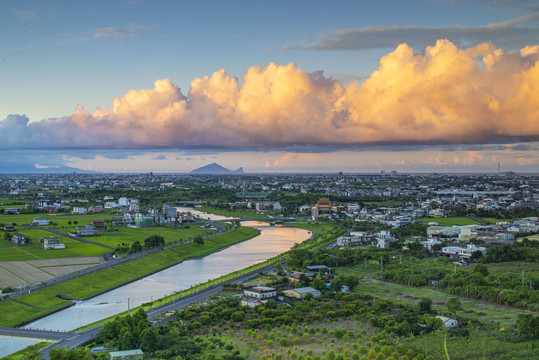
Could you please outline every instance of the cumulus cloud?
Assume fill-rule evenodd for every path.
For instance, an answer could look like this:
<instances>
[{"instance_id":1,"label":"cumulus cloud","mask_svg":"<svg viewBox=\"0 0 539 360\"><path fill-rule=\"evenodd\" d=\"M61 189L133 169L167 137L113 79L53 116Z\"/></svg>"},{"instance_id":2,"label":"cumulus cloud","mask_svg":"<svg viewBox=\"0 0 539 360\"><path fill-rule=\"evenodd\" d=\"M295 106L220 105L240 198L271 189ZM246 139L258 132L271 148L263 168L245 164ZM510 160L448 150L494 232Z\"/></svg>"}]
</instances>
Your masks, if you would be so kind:
<instances>
[{"instance_id":1,"label":"cumulus cloud","mask_svg":"<svg viewBox=\"0 0 539 360\"><path fill-rule=\"evenodd\" d=\"M170 79L156 80L153 89L133 90L113 100L111 109L98 109L91 113L79 105L74 115L32 123L23 115L11 115L0 123L0 132L7 135L2 144L7 148L99 148L103 149L178 148L255 149L309 147L346 147L382 144L402 145L413 144L504 144L539 140L539 46L528 46L519 51L506 51L486 43L463 50L448 40L440 40L419 54L406 44L401 44L392 52L381 58L379 69L358 87L357 83L346 85L319 72L307 73L292 63L282 67L272 63L265 67L250 67L241 83L221 69L210 76L193 80L187 97Z\"/></svg>"}]
</instances>

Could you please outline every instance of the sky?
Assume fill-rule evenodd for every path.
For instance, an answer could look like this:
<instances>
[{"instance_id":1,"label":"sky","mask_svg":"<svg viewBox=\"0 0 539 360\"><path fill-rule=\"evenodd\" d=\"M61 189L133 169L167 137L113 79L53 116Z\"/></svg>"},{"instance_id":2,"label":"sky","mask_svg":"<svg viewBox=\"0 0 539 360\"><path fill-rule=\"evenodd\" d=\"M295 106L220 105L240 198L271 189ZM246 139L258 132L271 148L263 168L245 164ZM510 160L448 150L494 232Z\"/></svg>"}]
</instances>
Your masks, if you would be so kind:
<instances>
[{"instance_id":1,"label":"sky","mask_svg":"<svg viewBox=\"0 0 539 360\"><path fill-rule=\"evenodd\" d=\"M214 162L231 169L243 167L246 172L319 172L376 173L381 171L469 173L502 171L539 174L539 2L523 0L297 1L109 1L0 1L0 174L25 165L37 168L71 167L99 172L126 172L183 173Z\"/></svg>"}]
</instances>

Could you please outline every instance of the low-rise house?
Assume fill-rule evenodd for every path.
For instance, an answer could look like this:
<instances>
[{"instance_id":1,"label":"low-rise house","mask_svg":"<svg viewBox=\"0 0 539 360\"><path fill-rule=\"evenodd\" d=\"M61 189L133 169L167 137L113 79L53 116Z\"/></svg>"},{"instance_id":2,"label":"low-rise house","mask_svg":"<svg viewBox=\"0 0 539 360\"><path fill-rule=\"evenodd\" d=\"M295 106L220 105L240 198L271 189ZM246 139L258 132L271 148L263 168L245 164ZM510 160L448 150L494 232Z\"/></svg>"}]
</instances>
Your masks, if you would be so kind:
<instances>
[{"instance_id":1,"label":"low-rise house","mask_svg":"<svg viewBox=\"0 0 539 360\"><path fill-rule=\"evenodd\" d=\"M140 349L135 349L131 350L110 352L110 360L142 360L144 354L142 350Z\"/></svg>"},{"instance_id":2,"label":"low-rise house","mask_svg":"<svg viewBox=\"0 0 539 360\"><path fill-rule=\"evenodd\" d=\"M52 237L44 238L40 238L39 241L41 245L45 250L54 249L64 249L66 244L60 243L60 238L56 238L51 236Z\"/></svg>"},{"instance_id":3,"label":"low-rise house","mask_svg":"<svg viewBox=\"0 0 539 360\"><path fill-rule=\"evenodd\" d=\"M303 299L308 294L312 294L315 298L321 295L321 292L311 287L305 287L301 288L298 288L284 291L285 295L289 297L292 297L298 299Z\"/></svg>"},{"instance_id":4,"label":"low-rise house","mask_svg":"<svg viewBox=\"0 0 539 360\"><path fill-rule=\"evenodd\" d=\"M28 238L24 235L20 233L16 232L15 232L12 237L11 240L12 243L19 246L20 245L24 245L28 244Z\"/></svg>"},{"instance_id":5,"label":"low-rise house","mask_svg":"<svg viewBox=\"0 0 539 360\"><path fill-rule=\"evenodd\" d=\"M456 319L453 319L441 316L436 316L436 318L440 319L442 322L443 327L450 328L456 328L458 325L458 323Z\"/></svg>"},{"instance_id":6,"label":"low-rise house","mask_svg":"<svg viewBox=\"0 0 539 360\"><path fill-rule=\"evenodd\" d=\"M32 223L34 225L40 226L44 226L49 225L50 221L49 218L43 217L34 217Z\"/></svg>"},{"instance_id":7,"label":"low-rise house","mask_svg":"<svg viewBox=\"0 0 539 360\"><path fill-rule=\"evenodd\" d=\"M473 266L477 264L478 262L478 261L474 259L462 258L458 261L454 262L455 265L462 266Z\"/></svg>"},{"instance_id":8,"label":"low-rise house","mask_svg":"<svg viewBox=\"0 0 539 360\"><path fill-rule=\"evenodd\" d=\"M97 229L104 229L105 225L104 226L104 221L102 220L94 220L93 222L92 220L92 225Z\"/></svg>"},{"instance_id":9,"label":"low-rise house","mask_svg":"<svg viewBox=\"0 0 539 360\"><path fill-rule=\"evenodd\" d=\"M262 299L266 299L275 297L276 295L277 290L272 287L257 286L246 289L244 289L244 295L251 298Z\"/></svg>"},{"instance_id":10,"label":"low-rise house","mask_svg":"<svg viewBox=\"0 0 539 360\"><path fill-rule=\"evenodd\" d=\"M306 266L306 269L310 272L318 272L319 274L323 273L326 274L331 273L331 268L324 265L314 265L312 266Z\"/></svg>"},{"instance_id":11,"label":"low-rise house","mask_svg":"<svg viewBox=\"0 0 539 360\"><path fill-rule=\"evenodd\" d=\"M73 207L72 212L74 214L86 214L88 213L88 209L85 207Z\"/></svg>"},{"instance_id":12,"label":"low-rise house","mask_svg":"<svg viewBox=\"0 0 539 360\"><path fill-rule=\"evenodd\" d=\"M95 234L95 228L93 225L87 224L86 226L82 227L77 227L77 236L83 237L86 236L94 236Z\"/></svg>"}]
</instances>

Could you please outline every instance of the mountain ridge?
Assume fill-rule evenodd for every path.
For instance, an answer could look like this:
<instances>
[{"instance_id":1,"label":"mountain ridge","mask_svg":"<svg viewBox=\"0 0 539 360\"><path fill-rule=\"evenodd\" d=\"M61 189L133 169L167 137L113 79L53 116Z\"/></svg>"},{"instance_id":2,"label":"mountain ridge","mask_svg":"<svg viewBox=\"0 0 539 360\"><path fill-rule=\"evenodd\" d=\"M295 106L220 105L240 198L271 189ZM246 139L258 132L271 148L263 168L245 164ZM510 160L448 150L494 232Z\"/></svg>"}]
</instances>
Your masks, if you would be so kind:
<instances>
[{"instance_id":1,"label":"mountain ridge","mask_svg":"<svg viewBox=\"0 0 539 360\"><path fill-rule=\"evenodd\" d=\"M231 170L224 167L216 163L212 163L193 170L189 173L192 174L202 174L213 175L236 174L244 174L243 167L241 167L236 170Z\"/></svg>"}]
</instances>

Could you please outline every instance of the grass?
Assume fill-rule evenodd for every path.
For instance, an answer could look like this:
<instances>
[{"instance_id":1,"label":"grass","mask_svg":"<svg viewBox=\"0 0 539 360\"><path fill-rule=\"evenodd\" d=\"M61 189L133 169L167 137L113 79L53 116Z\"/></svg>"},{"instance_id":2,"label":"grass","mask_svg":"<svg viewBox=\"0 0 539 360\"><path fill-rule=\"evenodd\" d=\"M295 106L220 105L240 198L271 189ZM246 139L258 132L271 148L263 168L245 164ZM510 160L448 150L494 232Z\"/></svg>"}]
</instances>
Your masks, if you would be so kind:
<instances>
[{"instance_id":1,"label":"grass","mask_svg":"<svg viewBox=\"0 0 539 360\"><path fill-rule=\"evenodd\" d=\"M10 314L0 317L0 326L12 326L24 321L30 320L36 316L70 303L55 296L61 294L76 299L81 299L109 289L141 276L145 275L186 258L190 258L204 256L229 245L252 238L260 232L256 229L247 227L239 227L237 231L205 239L204 245L198 245L193 243L178 245L164 251L93 273L46 288L17 298L17 300L26 304L38 307L40 310L22 305L13 311L5 308L6 304L15 303L10 301L0 303L0 313L10 312ZM89 244L80 244L86 246Z\"/></svg>"},{"instance_id":2,"label":"grass","mask_svg":"<svg viewBox=\"0 0 539 360\"><path fill-rule=\"evenodd\" d=\"M513 220L511 219L502 219L494 218L482 217L481 219L490 223L492 223L494 224L498 222L510 222Z\"/></svg>"},{"instance_id":3,"label":"grass","mask_svg":"<svg viewBox=\"0 0 539 360\"><path fill-rule=\"evenodd\" d=\"M472 330L469 338L457 337L447 337L447 342L448 354L452 360L469 359L482 359L486 360L495 359L535 359L539 358L539 348L537 345L537 340L532 340L515 342L507 341L506 336L503 332L498 331ZM416 338L410 338L407 345L417 352L434 356L437 359L446 359L444 347L444 332L435 332Z\"/></svg>"},{"instance_id":4,"label":"grass","mask_svg":"<svg viewBox=\"0 0 539 360\"><path fill-rule=\"evenodd\" d=\"M9 247L0 249L0 261L7 261L22 260L39 259L39 257L25 251L31 247Z\"/></svg>"},{"instance_id":5,"label":"grass","mask_svg":"<svg viewBox=\"0 0 539 360\"><path fill-rule=\"evenodd\" d=\"M401 302L411 304L416 304L422 296L432 299L434 309L441 312L447 312L447 308L445 304L448 299L456 296L428 289L415 288L402 285L385 283L374 280L361 280L358 286L355 290L361 293L388 299L395 302ZM530 312L513 308L501 306L471 299L460 298L463 308L457 314L461 316L482 321L490 321L503 326L508 327L516 323L518 314Z\"/></svg>"},{"instance_id":6,"label":"grass","mask_svg":"<svg viewBox=\"0 0 539 360\"><path fill-rule=\"evenodd\" d=\"M415 219L418 221L424 223L435 222L439 224L437 225L444 226L452 226L456 225L458 226L473 225L477 225L480 223L472 219L464 217L448 217L446 218L425 218Z\"/></svg>"},{"instance_id":7,"label":"grass","mask_svg":"<svg viewBox=\"0 0 539 360\"><path fill-rule=\"evenodd\" d=\"M21 322L21 320L27 318L31 318L40 315L43 311L9 300L0 303L1 312L0 310L0 325L6 327L13 326Z\"/></svg>"},{"instance_id":8,"label":"grass","mask_svg":"<svg viewBox=\"0 0 539 360\"><path fill-rule=\"evenodd\" d=\"M116 229L119 231L109 232L99 232L99 236L90 238L90 240L115 248L120 245L124 244L128 244L129 246L136 241L139 241L142 245L145 239L153 235L159 235L164 237L166 243L171 243L195 237L201 235L205 235L211 233L212 231L204 228L200 225L190 225L189 229L181 228L183 229L156 226L154 227L142 228L134 229L136 228L122 227Z\"/></svg>"},{"instance_id":9,"label":"grass","mask_svg":"<svg viewBox=\"0 0 539 360\"><path fill-rule=\"evenodd\" d=\"M0 214L0 223L9 224L15 223L18 225L30 225L35 217L45 217L58 224L59 227L74 227L75 224L69 225L69 221L76 221L78 222L77 226L83 226L90 223L94 220L106 220L115 216L113 213L109 212L83 215L69 214L62 214L54 215L43 213L30 214L10 215Z\"/></svg>"},{"instance_id":10,"label":"grass","mask_svg":"<svg viewBox=\"0 0 539 360\"><path fill-rule=\"evenodd\" d=\"M368 276L376 274L380 272L380 267L375 260L373 265L371 260L367 264L366 272L364 264L359 265L354 267L348 266L343 266L332 268L336 273L340 275L353 275L359 277Z\"/></svg>"},{"instance_id":11,"label":"grass","mask_svg":"<svg viewBox=\"0 0 539 360\"><path fill-rule=\"evenodd\" d=\"M315 234L314 240L309 240L302 244L302 248L309 249L316 249L324 246L330 243L335 240L339 236L343 235L346 231L331 225L317 222L311 222L303 220L296 220L296 221L284 224L287 226L298 227L313 231L316 235Z\"/></svg>"},{"instance_id":12,"label":"grass","mask_svg":"<svg viewBox=\"0 0 539 360\"><path fill-rule=\"evenodd\" d=\"M8 241L4 239L0 239L0 247L5 246L13 246L14 244L9 241Z\"/></svg>"},{"instance_id":13,"label":"grass","mask_svg":"<svg viewBox=\"0 0 539 360\"><path fill-rule=\"evenodd\" d=\"M24 349L23 349L11 354L7 357L6 358L10 360L24 360L28 359L28 355L30 355L33 351L38 350L50 344L50 342L39 342L39 343L32 345L29 346Z\"/></svg>"},{"instance_id":14,"label":"grass","mask_svg":"<svg viewBox=\"0 0 539 360\"><path fill-rule=\"evenodd\" d=\"M250 211L238 211L222 209L212 207L208 206L201 206L194 209L200 211L226 216L232 217L243 218L269 218L269 213L261 214L257 214L254 210Z\"/></svg>"},{"instance_id":15,"label":"grass","mask_svg":"<svg viewBox=\"0 0 539 360\"><path fill-rule=\"evenodd\" d=\"M539 266L537 263L519 262L507 262L503 263L498 263L488 264L488 268L489 274L506 274L510 273L520 275L524 270L525 277L530 276L534 277L539 278Z\"/></svg>"}]
</instances>

